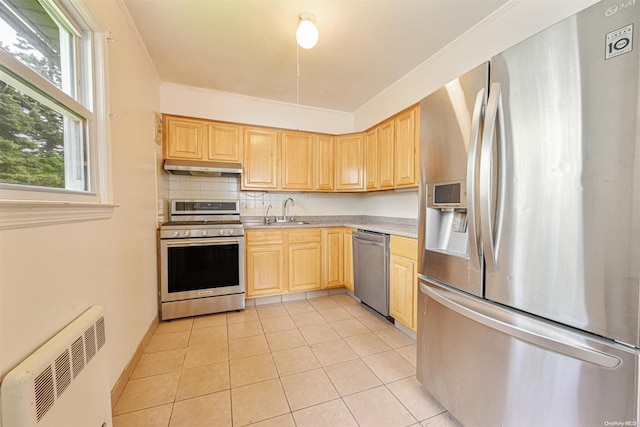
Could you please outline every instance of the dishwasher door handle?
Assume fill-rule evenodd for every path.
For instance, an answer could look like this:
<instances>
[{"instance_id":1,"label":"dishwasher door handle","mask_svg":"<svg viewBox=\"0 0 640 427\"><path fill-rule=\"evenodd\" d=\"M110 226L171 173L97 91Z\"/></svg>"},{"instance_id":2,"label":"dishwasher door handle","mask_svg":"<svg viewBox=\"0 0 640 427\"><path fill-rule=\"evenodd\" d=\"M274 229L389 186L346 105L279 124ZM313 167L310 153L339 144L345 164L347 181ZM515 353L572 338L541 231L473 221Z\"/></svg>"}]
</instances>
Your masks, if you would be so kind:
<instances>
[{"instance_id":1,"label":"dishwasher door handle","mask_svg":"<svg viewBox=\"0 0 640 427\"><path fill-rule=\"evenodd\" d=\"M363 240L356 237L354 237L354 240L357 241L358 244L374 246L383 247L384 245L384 243L378 242L374 242L366 240Z\"/></svg>"}]
</instances>

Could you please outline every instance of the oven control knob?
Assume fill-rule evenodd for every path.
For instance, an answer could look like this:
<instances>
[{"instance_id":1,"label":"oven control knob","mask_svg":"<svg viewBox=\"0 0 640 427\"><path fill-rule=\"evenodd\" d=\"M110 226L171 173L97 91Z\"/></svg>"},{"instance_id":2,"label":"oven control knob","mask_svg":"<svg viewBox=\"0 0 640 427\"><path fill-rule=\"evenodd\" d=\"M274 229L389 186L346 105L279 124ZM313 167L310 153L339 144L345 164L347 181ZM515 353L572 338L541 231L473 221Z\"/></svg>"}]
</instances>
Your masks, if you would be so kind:
<instances>
[{"instance_id":1,"label":"oven control knob","mask_svg":"<svg viewBox=\"0 0 640 427\"><path fill-rule=\"evenodd\" d=\"M219 230L219 235L224 235L224 230L222 229Z\"/></svg>"},{"instance_id":2,"label":"oven control knob","mask_svg":"<svg viewBox=\"0 0 640 427\"><path fill-rule=\"evenodd\" d=\"M208 234L206 230L203 230L202 232L202 236L207 236L207 234Z\"/></svg>"},{"instance_id":3,"label":"oven control knob","mask_svg":"<svg viewBox=\"0 0 640 427\"><path fill-rule=\"evenodd\" d=\"M174 231L172 235L174 236L172 237L177 237L179 236L179 232L178 231Z\"/></svg>"},{"instance_id":4,"label":"oven control knob","mask_svg":"<svg viewBox=\"0 0 640 427\"><path fill-rule=\"evenodd\" d=\"M191 234L190 231L185 231L184 234L185 237L191 236L189 235Z\"/></svg>"},{"instance_id":5,"label":"oven control knob","mask_svg":"<svg viewBox=\"0 0 640 427\"><path fill-rule=\"evenodd\" d=\"M228 232L229 235L233 235L233 231L231 228Z\"/></svg>"}]
</instances>

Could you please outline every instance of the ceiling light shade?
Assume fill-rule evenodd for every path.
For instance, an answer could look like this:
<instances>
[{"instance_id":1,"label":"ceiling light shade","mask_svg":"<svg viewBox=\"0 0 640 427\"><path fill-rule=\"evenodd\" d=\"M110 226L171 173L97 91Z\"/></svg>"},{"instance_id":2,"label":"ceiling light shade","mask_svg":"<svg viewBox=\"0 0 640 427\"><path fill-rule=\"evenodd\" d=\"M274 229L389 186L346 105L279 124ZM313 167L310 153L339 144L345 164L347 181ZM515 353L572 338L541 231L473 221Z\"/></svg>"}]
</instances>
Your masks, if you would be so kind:
<instances>
[{"instance_id":1,"label":"ceiling light shade","mask_svg":"<svg viewBox=\"0 0 640 427\"><path fill-rule=\"evenodd\" d=\"M312 14L306 13L298 15L299 25L296 31L296 40L300 47L307 49L313 48L316 44L319 36L318 31L315 25L315 18Z\"/></svg>"}]
</instances>

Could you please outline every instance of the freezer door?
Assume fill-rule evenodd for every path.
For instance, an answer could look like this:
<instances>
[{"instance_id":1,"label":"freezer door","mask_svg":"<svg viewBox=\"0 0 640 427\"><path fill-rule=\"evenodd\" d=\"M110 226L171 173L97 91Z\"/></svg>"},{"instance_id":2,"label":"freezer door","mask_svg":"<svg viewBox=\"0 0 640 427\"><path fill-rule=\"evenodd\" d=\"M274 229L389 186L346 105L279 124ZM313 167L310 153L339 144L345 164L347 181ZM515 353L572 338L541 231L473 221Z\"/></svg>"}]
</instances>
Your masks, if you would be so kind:
<instances>
[{"instance_id":1,"label":"freezer door","mask_svg":"<svg viewBox=\"0 0 640 427\"><path fill-rule=\"evenodd\" d=\"M483 247L486 260L485 296L491 300L549 319L639 347L640 204L639 61L640 2L631 2L619 8L619 2L603 1L494 57L491 62L491 82L482 145L480 181ZM490 158L502 160L485 168ZM489 177L494 173L498 182Z\"/></svg>"},{"instance_id":2,"label":"freezer door","mask_svg":"<svg viewBox=\"0 0 640 427\"><path fill-rule=\"evenodd\" d=\"M638 425L638 390L636 386L640 353L636 350L525 315L502 308L494 304L421 281L418 299L418 325L417 378L426 389L465 426L502 426L509 427Z\"/></svg>"},{"instance_id":3,"label":"freezer door","mask_svg":"<svg viewBox=\"0 0 640 427\"><path fill-rule=\"evenodd\" d=\"M419 244L419 274L482 297L482 261L476 212L477 208L475 184L477 179L479 142L482 120L487 94L487 86L489 74L488 62L454 80L421 101L420 139Z\"/></svg>"}]
</instances>

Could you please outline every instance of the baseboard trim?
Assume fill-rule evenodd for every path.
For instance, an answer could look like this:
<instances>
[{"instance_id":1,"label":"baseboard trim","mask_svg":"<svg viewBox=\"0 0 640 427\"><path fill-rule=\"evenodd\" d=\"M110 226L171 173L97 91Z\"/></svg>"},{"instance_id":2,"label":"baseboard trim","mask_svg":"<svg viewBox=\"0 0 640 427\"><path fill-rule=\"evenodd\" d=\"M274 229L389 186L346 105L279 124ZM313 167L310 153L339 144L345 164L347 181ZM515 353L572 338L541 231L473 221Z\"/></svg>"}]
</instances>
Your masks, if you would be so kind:
<instances>
[{"instance_id":1,"label":"baseboard trim","mask_svg":"<svg viewBox=\"0 0 640 427\"><path fill-rule=\"evenodd\" d=\"M111 391L111 405L113 411L126 385L138 363L146 347L159 324L159 314L157 314L150 324L148 329L142 339L130 361L125 367L122 373Z\"/></svg>"}]
</instances>

